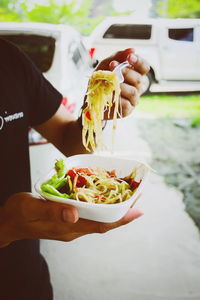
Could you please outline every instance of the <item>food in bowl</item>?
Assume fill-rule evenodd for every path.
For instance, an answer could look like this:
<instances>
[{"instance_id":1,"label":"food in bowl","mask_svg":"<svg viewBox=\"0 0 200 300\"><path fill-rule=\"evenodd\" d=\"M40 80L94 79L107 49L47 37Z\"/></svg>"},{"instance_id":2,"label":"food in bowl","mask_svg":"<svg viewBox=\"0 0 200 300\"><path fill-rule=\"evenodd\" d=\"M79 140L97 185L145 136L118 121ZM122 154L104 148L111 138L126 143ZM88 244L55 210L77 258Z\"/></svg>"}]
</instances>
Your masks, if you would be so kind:
<instances>
[{"instance_id":1,"label":"food in bowl","mask_svg":"<svg viewBox=\"0 0 200 300\"><path fill-rule=\"evenodd\" d=\"M120 203L125 201L131 198L139 186L141 182L142 178L138 173L136 168L128 175L122 178L117 177L115 170L109 171L102 168L97 168L75 167L68 169L63 159L61 159L56 161L55 165L55 169L56 173L49 179L45 182L41 184L40 188L44 196L48 197L53 195L58 197L80 201L91 203L100 204L109 204Z\"/></svg>"},{"instance_id":2,"label":"food in bowl","mask_svg":"<svg viewBox=\"0 0 200 300\"><path fill-rule=\"evenodd\" d=\"M131 159L126 159L113 156L101 156L93 154L80 154L64 158L64 161L60 160L55 164L54 168L36 182L35 187L36 191L44 198L50 201L72 205L77 209L80 218L101 222L113 222L118 220L124 216L130 207L136 203L137 197L143 190L147 181L148 176L150 169L147 165L139 161ZM65 185L66 178L68 171L75 168L76 169L91 169L89 170L103 169L114 174L113 169L118 178L127 178L134 170L136 174L133 177L135 182L139 183L138 187L132 190L133 194L130 198L121 202L105 203L86 202L83 200L78 200L70 198L72 195L61 189L62 184ZM47 184L47 187L43 186Z\"/></svg>"}]
</instances>

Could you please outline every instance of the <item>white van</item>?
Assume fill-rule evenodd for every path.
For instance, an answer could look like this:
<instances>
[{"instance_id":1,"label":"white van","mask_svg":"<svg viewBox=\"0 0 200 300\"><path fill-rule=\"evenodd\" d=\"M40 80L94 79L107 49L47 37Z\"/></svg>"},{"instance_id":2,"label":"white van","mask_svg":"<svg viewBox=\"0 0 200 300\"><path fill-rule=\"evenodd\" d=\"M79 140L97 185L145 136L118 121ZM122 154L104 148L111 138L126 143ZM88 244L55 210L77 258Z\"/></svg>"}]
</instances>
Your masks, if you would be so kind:
<instances>
[{"instance_id":1,"label":"white van","mask_svg":"<svg viewBox=\"0 0 200 300\"><path fill-rule=\"evenodd\" d=\"M46 78L60 91L63 96L63 101L70 112L77 114L82 104L83 98L86 91L88 78L92 71L92 63L91 58L82 41L82 37L73 27L66 25L39 23L0 23L0 37L10 41L19 46L32 60L43 73Z\"/></svg>"},{"instance_id":2,"label":"white van","mask_svg":"<svg viewBox=\"0 0 200 300\"><path fill-rule=\"evenodd\" d=\"M135 20L134 17L114 17L106 19L96 27L90 37L90 43L91 47L95 48L95 57L100 60L106 57L116 51L131 47L135 48L136 52L146 59L151 64L151 69L144 82L146 93L150 88L151 84L154 82L160 83L165 82L173 83L178 81L179 83L192 82L198 85L200 91L200 19L157 19Z\"/></svg>"}]
</instances>

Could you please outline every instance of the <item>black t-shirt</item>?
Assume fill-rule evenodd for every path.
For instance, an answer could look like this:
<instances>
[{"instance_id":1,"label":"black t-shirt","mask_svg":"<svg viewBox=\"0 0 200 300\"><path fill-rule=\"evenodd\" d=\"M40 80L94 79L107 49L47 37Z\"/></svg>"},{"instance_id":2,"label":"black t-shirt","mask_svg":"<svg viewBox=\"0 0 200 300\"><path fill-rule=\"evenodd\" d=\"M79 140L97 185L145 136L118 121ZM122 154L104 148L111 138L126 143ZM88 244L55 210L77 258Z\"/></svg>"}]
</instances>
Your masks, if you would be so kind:
<instances>
[{"instance_id":1,"label":"black t-shirt","mask_svg":"<svg viewBox=\"0 0 200 300\"><path fill-rule=\"evenodd\" d=\"M0 39L0 183L0 205L3 205L6 200L11 194L19 192L31 192L29 155L28 142L28 133L29 127L43 123L52 117L60 105L62 97L60 93L51 85L23 52L8 42ZM0 299L5 300L28 300L51 299L51 294L50 285L48 282L48 271L45 262L39 252L39 242L36 240L24 240L11 243L9 246L0 249Z\"/></svg>"}]
</instances>

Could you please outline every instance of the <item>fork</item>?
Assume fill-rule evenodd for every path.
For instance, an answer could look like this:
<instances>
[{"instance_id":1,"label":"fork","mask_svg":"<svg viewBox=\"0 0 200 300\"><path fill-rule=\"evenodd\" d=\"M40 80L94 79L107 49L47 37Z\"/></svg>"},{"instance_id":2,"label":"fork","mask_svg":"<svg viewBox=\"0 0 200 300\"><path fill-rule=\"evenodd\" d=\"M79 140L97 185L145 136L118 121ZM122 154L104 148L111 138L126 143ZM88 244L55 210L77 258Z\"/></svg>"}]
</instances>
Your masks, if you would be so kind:
<instances>
[{"instance_id":1,"label":"fork","mask_svg":"<svg viewBox=\"0 0 200 300\"><path fill-rule=\"evenodd\" d=\"M121 63L114 68L113 72L117 74L119 80L119 84L120 83L124 82L124 77L122 73L122 69L128 66L129 64L129 62L127 61L125 61Z\"/></svg>"}]
</instances>

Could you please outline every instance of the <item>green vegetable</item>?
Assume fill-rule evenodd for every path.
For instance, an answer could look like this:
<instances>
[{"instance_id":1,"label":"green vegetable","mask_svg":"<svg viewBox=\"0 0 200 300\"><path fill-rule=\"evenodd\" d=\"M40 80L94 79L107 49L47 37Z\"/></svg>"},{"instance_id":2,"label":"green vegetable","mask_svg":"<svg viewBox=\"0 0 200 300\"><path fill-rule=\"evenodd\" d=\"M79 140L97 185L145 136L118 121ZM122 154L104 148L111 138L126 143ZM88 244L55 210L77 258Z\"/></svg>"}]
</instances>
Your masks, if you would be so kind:
<instances>
[{"instance_id":1,"label":"green vegetable","mask_svg":"<svg viewBox=\"0 0 200 300\"><path fill-rule=\"evenodd\" d=\"M66 169L63 158L59 160L57 160L55 164L56 174L55 174L48 180L47 184L51 185L52 186L57 189L58 189L65 185L66 181L65 177L66 173Z\"/></svg>"},{"instance_id":2,"label":"green vegetable","mask_svg":"<svg viewBox=\"0 0 200 300\"><path fill-rule=\"evenodd\" d=\"M47 182L47 184L42 184L41 186L41 190L46 193L56 196L64 198L68 198L70 197L69 195L65 193L61 193L55 188L51 185L50 186Z\"/></svg>"},{"instance_id":3,"label":"green vegetable","mask_svg":"<svg viewBox=\"0 0 200 300\"><path fill-rule=\"evenodd\" d=\"M65 164L63 159L58 159L60 160L57 160L55 164L55 168L57 173L57 177L59 178L64 177L66 173L66 169Z\"/></svg>"},{"instance_id":4,"label":"green vegetable","mask_svg":"<svg viewBox=\"0 0 200 300\"><path fill-rule=\"evenodd\" d=\"M65 185L66 181L66 178L59 178L58 179L57 174L53 175L52 178L46 183L48 184L54 187L54 188L58 189Z\"/></svg>"}]
</instances>

